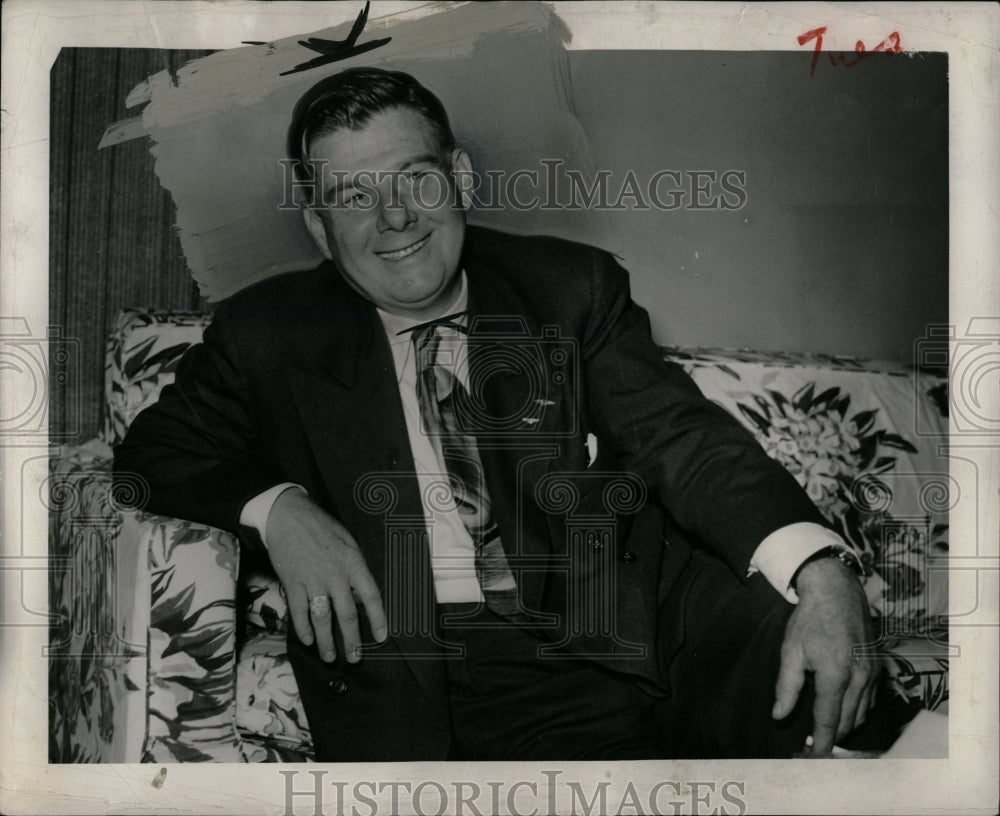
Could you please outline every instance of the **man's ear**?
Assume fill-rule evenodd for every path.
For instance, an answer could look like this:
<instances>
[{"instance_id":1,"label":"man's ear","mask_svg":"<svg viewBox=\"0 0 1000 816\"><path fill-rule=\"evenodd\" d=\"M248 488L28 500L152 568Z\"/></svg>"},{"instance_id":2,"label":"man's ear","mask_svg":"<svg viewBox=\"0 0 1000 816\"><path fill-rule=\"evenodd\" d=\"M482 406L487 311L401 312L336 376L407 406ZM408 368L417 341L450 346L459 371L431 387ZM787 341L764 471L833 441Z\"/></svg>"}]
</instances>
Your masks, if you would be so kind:
<instances>
[{"instance_id":1,"label":"man's ear","mask_svg":"<svg viewBox=\"0 0 1000 816\"><path fill-rule=\"evenodd\" d=\"M318 209L306 204L301 209L305 225L311 236L314 242L324 257L328 260L332 260L332 254L328 239L324 221Z\"/></svg>"},{"instance_id":2,"label":"man's ear","mask_svg":"<svg viewBox=\"0 0 1000 816\"><path fill-rule=\"evenodd\" d=\"M457 147L452 153L451 160L451 168L456 187L463 209L468 209L471 204L472 193L475 185L471 160L467 152Z\"/></svg>"}]
</instances>

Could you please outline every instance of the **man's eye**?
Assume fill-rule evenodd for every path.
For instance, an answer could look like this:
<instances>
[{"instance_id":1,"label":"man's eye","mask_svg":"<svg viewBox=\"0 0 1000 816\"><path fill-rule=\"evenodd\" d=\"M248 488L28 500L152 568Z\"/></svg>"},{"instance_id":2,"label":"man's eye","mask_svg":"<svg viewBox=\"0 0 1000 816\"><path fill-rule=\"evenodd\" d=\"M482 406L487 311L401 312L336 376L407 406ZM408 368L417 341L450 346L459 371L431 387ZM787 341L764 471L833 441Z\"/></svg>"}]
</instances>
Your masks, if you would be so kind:
<instances>
[{"instance_id":1,"label":"man's eye","mask_svg":"<svg viewBox=\"0 0 1000 816\"><path fill-rule=\"evenodd\" d=\"M434 168L428 168L424 169L400 172L400 176L403 181L412 185L420 182L423 180L436 175L438 171Z\"/></svg>"},{"instance_id":2,"label":"man's eye","mask_svg":"<svg viewBox=\"0 0 1000 816\"><path fill-rule=\"evenodd\" d=\"M448 185L445 174L438 168L428 168L423 170L415 171L412 176L411 188L413 197L421 206L431 209L442 206L448 199Z\"/></svg>"},{"instance_id":3,"label":"man's eye","mask_svg":"<svg viewBox=\"0 0 1000 816\"><path fill-rule=\"evenodd\" d=\"M371 206L371 196L366 192L361 190L355 190L341 193L335 197L334 204L334 209L363 209Z\"/></svg>"}]
</instances>

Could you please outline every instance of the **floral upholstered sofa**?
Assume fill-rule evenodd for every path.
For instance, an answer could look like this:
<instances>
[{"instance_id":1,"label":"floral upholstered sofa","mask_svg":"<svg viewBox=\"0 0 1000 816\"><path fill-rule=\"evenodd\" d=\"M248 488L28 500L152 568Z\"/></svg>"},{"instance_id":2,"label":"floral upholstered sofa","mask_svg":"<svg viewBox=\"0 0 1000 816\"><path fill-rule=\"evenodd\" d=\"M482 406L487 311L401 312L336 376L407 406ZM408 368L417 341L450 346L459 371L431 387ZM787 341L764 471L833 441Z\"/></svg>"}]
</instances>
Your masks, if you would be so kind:
<instances>
[{"instance_id":1,"label":"floral upholstered sofa","mask_svg":"<svg viewBox=\"0 0 1000 816\"><path fill-rule=\"evenodd\" d=\"M129 310L120 315L107 347L104 418L99 438L63 452L52 468L50 551L55 565L49 600L57 620L51 634L50 709L50 762L306 761L311 758L310 733L285 651L286 610L282 594L266 563L251 563L231 534L201 525L121 509L141 496L142 482L123 483L117 496L110 489L112 446L121 440L133 416L156 400L186 348L198 342L210 318L204 314ZM948 463L937 451L947 434L947 378L941 373L919 372L842 357L665 348L664 357L684 367L704 391L750 429L764 448L796 477L825 515L862 558L866 570L865 585L879 637L863 648L886 669L881 693L946 712L948 695L947 592L948 514L952 504Z\"/></svg>"}]
</instances>

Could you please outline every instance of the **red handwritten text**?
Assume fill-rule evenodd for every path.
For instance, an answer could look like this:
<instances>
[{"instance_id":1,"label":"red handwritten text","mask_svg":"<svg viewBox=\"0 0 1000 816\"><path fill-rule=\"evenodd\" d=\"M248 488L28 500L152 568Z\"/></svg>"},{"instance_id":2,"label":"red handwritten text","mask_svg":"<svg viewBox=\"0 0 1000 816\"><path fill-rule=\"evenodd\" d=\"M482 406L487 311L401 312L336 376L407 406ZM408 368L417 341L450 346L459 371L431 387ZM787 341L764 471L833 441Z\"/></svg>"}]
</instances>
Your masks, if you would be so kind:
<instances>
[{"instance_id":1,"label":"red handwritten text","mask_svg":"<svg viewBox=\"0 0 1000 816\"><path fill-rule=\"evenodd\" d=\"M873 53L879 52L892 53L898 53L902 51L899 33L893 30L886 38L871 49L867 49L862 41L857 41L854 51L857 56L849 61L844 54L832 53L827 54L832 66L842 65L846 68L852 67ZM815 45L810 70L810 77L814 76L815 70L818 63L823 44L823 36L827 30L826 25L803 33L797 37L797 42L801 46L815 39Z\"/></svg>"}]
</instances>

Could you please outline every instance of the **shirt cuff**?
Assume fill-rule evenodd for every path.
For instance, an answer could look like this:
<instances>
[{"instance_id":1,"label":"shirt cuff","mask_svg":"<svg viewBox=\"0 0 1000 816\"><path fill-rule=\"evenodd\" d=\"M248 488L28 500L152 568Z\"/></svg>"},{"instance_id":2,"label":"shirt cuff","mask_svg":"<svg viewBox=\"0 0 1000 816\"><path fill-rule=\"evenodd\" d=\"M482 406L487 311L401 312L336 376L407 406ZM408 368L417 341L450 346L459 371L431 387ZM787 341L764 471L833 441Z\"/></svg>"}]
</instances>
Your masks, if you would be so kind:
<instances>
[{"instance_id":1,"label":"shirt cuff","mask_svg":"<svg viewBox=\"0 0 1000 816\"><path fill-rule=\"evenodd\" d=\"M831 546L850 551L850 549L839 535L821 525L811 522L799 522L780 528L766 537L759 545L751 559L748 575L760 571L771 585L788 601L794 604L798 603L798 595L790 586L792 578L799 566L814 553Z\"/></svg>"},{"instance_id":2,"label":"shirt cuff","mask_svg":"<svg viewBox=\"0 0 1000 816\"><path fill-rule=\"evenodd\" d=\"M265 548L267 547L266 535L267 521L271 510L277 497L292 487L305 491L299 484L287 482L279 484L254 497L244 505L239 518L239 523L244 526L249 527L257 532Z\"/></svg>"}]
</instances>

